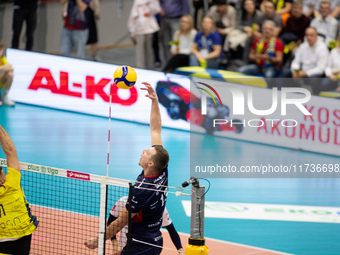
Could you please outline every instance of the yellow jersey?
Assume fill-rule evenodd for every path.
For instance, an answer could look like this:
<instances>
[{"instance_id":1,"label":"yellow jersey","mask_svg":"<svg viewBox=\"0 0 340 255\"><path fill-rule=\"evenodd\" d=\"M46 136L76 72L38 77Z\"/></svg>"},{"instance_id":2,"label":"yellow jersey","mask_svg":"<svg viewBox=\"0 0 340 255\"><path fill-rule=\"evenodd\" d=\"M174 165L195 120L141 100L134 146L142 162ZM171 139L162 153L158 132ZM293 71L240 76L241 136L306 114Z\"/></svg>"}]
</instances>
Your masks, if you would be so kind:
<instances>
[{"instance_id":1,"label":"yellow jersey","mask_svg":"<svg viewBox=\"0 0 340 255\"><path fill-rule=\"evenodd\" d=\"M4 185L0 189L0 243L1 239L14 238L19 238L28 235L32 234L35 230L39 222L36 217L37 216L32 215L28 202L26 201L24 193L20 185L21 173L18 171L8 166L8 171Z\"/></svg>"},{"instance_id":2,"label":"yellow jersey","mask_svg":"<svg viewBox=\"0 0 340 255\"><path fill-rule=\"evenodd\" d=\"M4 65L8 64L8 62L5 56L1 56L3 57L0 57L0 65Z\"/></svg>"}]
</instances>

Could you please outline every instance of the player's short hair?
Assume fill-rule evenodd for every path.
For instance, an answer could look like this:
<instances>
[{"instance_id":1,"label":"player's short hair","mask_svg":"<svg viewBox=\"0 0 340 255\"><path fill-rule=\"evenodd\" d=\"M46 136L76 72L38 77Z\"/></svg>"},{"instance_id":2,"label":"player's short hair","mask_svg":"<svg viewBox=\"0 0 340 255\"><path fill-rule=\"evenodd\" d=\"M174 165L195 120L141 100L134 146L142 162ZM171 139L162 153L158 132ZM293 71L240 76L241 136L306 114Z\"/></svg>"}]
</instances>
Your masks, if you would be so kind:
<instances>
[{"instance_id":1,"label":"player's short hair","mask_svg":"<svg viewBox=\"0 0 340 255\"><path fill-rule=\"evenodd\" d=\"M4 48L5 46L5 45L1 40L0 42L0 50Z\"/></svg>"},{"instance_id":2,"label":"player's short hair","mask_svg":"<svg viewBox=\"0 0 340 255\"><path fill-rule=\"evenodd\" d=\"M0 168L0 174L3 170L2 166L1 165Z\"/></svg>"},{"instance_id":3,"label":"player's short hair","mask_svg":"<svg viewBox=\"0 0 340 255\"><path fill-rule=\"evenodd\" d=\"M162 146L158 145L154 146L156 153L151 159L154 163L156 169L158 170L162 170L168 165L169 159L169 154Z\"/></svg>"}]
</instances>

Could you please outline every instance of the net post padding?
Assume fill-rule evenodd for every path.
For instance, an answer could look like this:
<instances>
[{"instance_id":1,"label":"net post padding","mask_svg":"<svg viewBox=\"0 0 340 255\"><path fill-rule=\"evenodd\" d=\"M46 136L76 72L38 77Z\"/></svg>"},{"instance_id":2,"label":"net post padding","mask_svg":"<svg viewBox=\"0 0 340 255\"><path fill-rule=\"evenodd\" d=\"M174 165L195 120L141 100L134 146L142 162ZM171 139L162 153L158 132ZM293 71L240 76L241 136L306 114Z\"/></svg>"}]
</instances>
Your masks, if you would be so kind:
<instances>
[{"instance_id":1,"label":"net post padding","mask_svg":"<svg viewBox=\"0 0 340 255\"><path fill-rule=\"evenodd\" d=\"M193 184L192 186L191 209L191 229L190 234L189 243L186 247L186 255L207 255L209 250L205 244L204 233L204 219L205 197L205 186L198 185L196 188Z\"/></svg>"}]
</instances>

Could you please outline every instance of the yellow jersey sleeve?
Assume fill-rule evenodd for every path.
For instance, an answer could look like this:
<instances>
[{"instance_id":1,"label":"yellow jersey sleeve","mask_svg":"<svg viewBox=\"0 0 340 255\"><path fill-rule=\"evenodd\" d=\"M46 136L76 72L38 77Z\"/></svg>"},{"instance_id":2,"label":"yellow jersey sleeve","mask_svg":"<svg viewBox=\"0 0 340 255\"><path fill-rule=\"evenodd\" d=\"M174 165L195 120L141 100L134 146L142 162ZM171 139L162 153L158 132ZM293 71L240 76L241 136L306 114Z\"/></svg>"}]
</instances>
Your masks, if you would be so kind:
<instances>
[{"instance_id":1,"label":"yellow jersey sleeve","mask_svg":"<svg viewBox=\"0 0 340 255\"><path fill-rule=\"evenodd\" d=\"M38 220L31 212L28 202L26 201L24 193L20 185L21 173L18 171L8 166L8 171L4 185L0 189L0 239L7 238L19 238L30 234L34 232L38 224Z\"/></svg>"},{"instance_id":2,"label":"yellow jersey sleeve","mask_svg":"<svg viewBox=\"0 0 340 255\"><path fill-rule=\"evenodd\" d=\"M9 64L6 57L5 56L1 56L3 57L0 57L0 65L4 65Z\"/></svg>"}]
</instances>

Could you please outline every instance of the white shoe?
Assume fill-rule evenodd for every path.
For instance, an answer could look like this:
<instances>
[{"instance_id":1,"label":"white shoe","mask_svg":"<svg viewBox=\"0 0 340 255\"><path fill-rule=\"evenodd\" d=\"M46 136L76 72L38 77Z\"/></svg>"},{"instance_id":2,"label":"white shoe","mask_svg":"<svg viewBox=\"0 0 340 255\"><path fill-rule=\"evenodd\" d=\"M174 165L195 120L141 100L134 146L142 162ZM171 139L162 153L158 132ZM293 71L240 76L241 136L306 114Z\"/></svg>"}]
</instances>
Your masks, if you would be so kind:
<instances>
[{"instance_id":1,"label":"white shoe","mask_svg":"<svg viewBox=\"0 0 340 255\"><path fill-rule=\"evenodd\" d=\"M0 102L0 106L4 105L3 104L1 100Z\"/></svg>"},{"instance_id":2,"label":"white shoe","mask_svg":"<svg viewBox=\"0 0 340 255\"><path fill-rule=\"evenodd\" d=\"M7 95L6 94L3 98L3 104L9 106L14 106L15 104L15 102L9 99Z\"/></svg>"}]
</instances>

